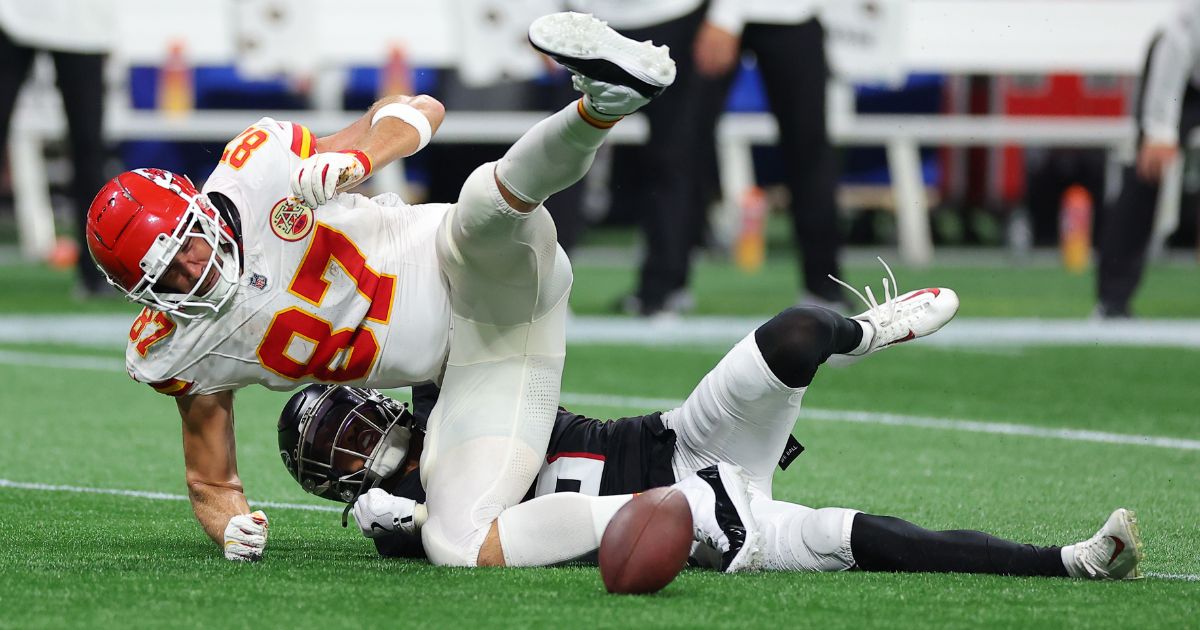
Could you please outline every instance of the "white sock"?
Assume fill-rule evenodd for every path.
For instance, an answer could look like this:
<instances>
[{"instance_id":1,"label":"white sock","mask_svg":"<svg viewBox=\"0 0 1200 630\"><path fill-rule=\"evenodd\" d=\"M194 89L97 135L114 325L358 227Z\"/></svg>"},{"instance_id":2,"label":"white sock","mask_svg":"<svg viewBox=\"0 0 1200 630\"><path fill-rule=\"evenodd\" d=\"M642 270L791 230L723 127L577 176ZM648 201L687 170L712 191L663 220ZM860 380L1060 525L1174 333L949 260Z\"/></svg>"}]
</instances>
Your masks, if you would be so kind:
<instances>
[{"instance_id":1,"label":"white sock","mask_svg":"<svg viewBox=\"0 0 1200 630\"><path fill-rule=\"evenodd\" d=\"M589 96L585 94L581 100L586 115L603 124L614 123L622 119L622 115L605 114L597 109Z\"/></svg>"},{"instance_id":2,"label":"white sock","mask_svg":"<svg viewBox=\"0 0 1200 630\"><path fill-rule=\"evenodd\" d=\"M701 506L712 506L715 502L715 494L713 488L706 482L695 475L690 475L675 483L672 487L681 491L687 500L692 513L694 524L704 517L701 512Z\"/></svg>"},{"instance_id":3,"label":"white sock","mask_svg":"<svg viewBox=\"0 0 1200 630\"><path fill-rule=\"evenodd\" d=\"M536 498L504 510L498 518L499 535L506 566L517 567L544 566L570 561L598 550L604 531L614 515L633 495L621 495L594 497L577 493L556 493Z\"/></svg>"},{"instance_id":4,"label":"white sock","mask_svg":"<svg viewBox=\"0 0 1200 630\"><path fill-rule=\"evenodd\" d=\"M580 180L590 167L596 152L606 138L608 130L586 120L581 110L581 101L577 100L563 109L538 123L517 140L497 164L495 173L498 179L510 192L527 203L540 203L553 194L563 190Z\"/></svg>"},{"instance_id":5,"label":"white sock","mask_svg":"<svg viewBox=\"0 0 1200 630\"><path fill-rule=\"evenodd\" d=\"M863 331L862 338L858 346L847 354L853 356L858 356L867 352L875 335L875 331L874 327L870 322L859 320L852 320L859 324Z\"/></svg>"},{"instance_id":6,"label":"white sock","mask_svg":"<svg viewBox=\"0 0 1200 630\"><path fill-rule=\"evenodd\" d=\"M845 519L852 518L853 511L836 508L814 510L800 505L763 498L752 500L751 509L763 533L763 568L767 570L786 571L826 572L847 570L855 564L849 549L843 547Z\"/></svg>"},{"instance_id":7,"label":"white sock","mask_svg":"<svg viewBox=\"0 0 1200 630\"><path fill-rule=\"evenodd\" d=\"M1086 571L1076 562L1075 553L1076 544L1072 544L1060 547L1060 558L1067 572L1070 577L1089 577Z\"/></svg>"}]
</instances>

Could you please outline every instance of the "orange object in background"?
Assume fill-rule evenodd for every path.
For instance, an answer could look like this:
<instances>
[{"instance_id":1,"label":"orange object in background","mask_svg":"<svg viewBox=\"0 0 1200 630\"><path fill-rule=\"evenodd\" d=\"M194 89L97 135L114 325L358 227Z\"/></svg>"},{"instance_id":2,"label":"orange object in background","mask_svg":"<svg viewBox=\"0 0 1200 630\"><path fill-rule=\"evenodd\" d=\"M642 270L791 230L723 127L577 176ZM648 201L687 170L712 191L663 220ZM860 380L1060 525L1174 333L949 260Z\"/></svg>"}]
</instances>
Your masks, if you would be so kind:
<instances>
[{"instance_id":1,"label":"orange object in background","mask_svg":"<svg viewBox=\"0 0 1200 630\"><path fill-rule=\"evenodd\" d=\"M185 57L183 43L177 41L171 45L166 59L160 70L157 97L157 108L169 116L176 117L186 116L193 110L195 102L192 70L188 65Z\"/></svg>"},{"instance_id":2,"label":"orange object in background","mask_svg":"<svg viewBox=\"0 0 1200 630\"><path fill-rule=\"evenodd\" d=\"M381 97L399 94L412 95L412 73L403 47L395 44L391 48L387 61L382 70L378 96Z\"/></svg>"},{"instance_id":3,"label":"orange object in background","mask_svg":"<svg viewBox=\"0 0 1200 630\"><path fill-rule=\"evenodd\" d=\"M1082 273L1087 270L1090 264L1093 208L1093 200L1086 188L1080 185L1072 185L1064 192L1060 214L1060 245L1063 264L1067 270L1073 273Z\"/></svg>"},{"instance_id":4,"label":"orange object in background","mask_svg":"<svg viewBox=\"0 0 1200 630\"><path fill-rule=\"evenodd\" d=\"M52 268L60 270L74 268L78 261L81 254L79 246L74 239L61 236L57 238L54 246L47 257L46 261Z\"/></svg>"},{"instance_id":5,"label":"orange object in background","mask_svg":"<svg viewBox=\"0 0 1200 630\"><path fill-rule=\"evenodd\" d=\"M742 272L753 273L761 270L765 257L765 235L768 206L766 194L762 188L755 186L747 189L742 199L742 217L740 230L734 246L734 262Z\"/></svg>"}]
</instances>

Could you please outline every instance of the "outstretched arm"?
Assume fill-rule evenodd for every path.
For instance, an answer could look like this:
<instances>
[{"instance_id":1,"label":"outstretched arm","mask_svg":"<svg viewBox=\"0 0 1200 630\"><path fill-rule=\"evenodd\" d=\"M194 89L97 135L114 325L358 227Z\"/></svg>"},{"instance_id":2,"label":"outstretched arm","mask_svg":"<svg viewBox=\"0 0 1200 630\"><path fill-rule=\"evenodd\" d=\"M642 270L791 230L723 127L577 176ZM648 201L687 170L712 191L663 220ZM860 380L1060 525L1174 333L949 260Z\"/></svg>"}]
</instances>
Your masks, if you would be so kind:
<instances>
[{"instance_id":1,"label":"outstretched arm","mask_svg":"<svg viewBox=\"0 0 1200 630\"><path fill-rule=\"evenodd\" d=\"M395 104L408 105L425 117L432 133L436 133L445 116L444 105L429 95L397 95L385 97L374 103L364 115L347 127L331 135L316 139L317 152L362 151L371 161L373 168L378 168L397 159L414 154L420 147L421 136L416 126L396 117L388 116L382 117L373 125L371 121L382 108Z\"/></svg>"},{"instance_id":2,"label":"outstretched arm","mask_svg":"<svg viewBox=\"0 0 1200 630\"><path fill-rule=\"evenodd\" d=\"M251 514L237 470L235 437L233 427L233 393L228 391L205 395L185 396L177 400L183 427L183 445L188 493L195 515L207 535L223 549L228 559L256 559L261 556L266 537L267 519L260 511Z\"/></svg>"},{"instance_id":3,"label":"outstretched arm","mask_svg":"<svg viewBox=\"0 0 1200 630\"><path fill-rule=\"evenodd\" d=\"M398 95L384 98L377 102L358 120L334 134L317 139L315 146L317 153L303 161L291 178L292 193L313 208L326 202L339 192L349 190L368 177L372 171L403 157L411 155L422 149L439 127L444 117L444 107L435 99L427 95L409 96Z\"/></svg>"}]
</instances>

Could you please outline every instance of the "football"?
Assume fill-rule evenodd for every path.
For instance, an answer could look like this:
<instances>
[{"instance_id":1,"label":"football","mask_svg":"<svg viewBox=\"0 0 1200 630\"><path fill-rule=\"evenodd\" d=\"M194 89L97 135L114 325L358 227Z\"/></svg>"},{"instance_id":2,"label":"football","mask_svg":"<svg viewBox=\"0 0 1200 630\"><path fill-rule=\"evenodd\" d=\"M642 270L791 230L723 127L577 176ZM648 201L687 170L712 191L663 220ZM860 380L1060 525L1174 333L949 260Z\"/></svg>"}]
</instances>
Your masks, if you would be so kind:
<instances>
[{"instance_id":1,"label":"football","mask_svg":"<svg viewBox=\"0 0 1200 630\"><path fill-rule=\"evenodd\" d=\"M618 511L604 532L599 551L600 574L609 593L634 594L645 594L657 592L671 582L686 564L693 539L692 517L688 502L681 491L668 487L651 489L636 496Z\"/></svg>"}]
</instances>

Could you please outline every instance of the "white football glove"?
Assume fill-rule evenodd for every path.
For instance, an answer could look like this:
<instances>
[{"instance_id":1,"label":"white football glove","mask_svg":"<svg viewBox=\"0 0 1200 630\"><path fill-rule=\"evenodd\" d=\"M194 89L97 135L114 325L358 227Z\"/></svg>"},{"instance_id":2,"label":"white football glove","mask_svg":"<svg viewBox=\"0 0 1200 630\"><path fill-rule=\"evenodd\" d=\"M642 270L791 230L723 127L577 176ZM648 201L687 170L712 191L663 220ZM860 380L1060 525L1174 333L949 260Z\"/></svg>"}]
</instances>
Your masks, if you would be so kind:
<instances>
[{"instance_id":1,"label":"white football glove","mask_svg":"<svg viewBox=\"0 0 1200 630\"><path fill-rule=\"evenodd\" d=\"M371 174L370 160L360 151L336 152L318 153L304 160L292 175L291 182L291 189L294 196L304 201L309 207L314 209L332 199L338 192L350 189Z\"/></svg>"},{"instance_id":2,"label":"white football glove","mask_svg":"<svg viewBox=\"0 0 1200 630\"><path fill-rule=\"evenodd\" d=\"M237 561L256 561L262 558L267 539L269 524L266 516L261 510L246 514L238 515L231 518L228 523L224 533L224 554L227 559Z\"/></svg>"},{"instance_id":3,"label":"white football glove","mask_svg":"<svg viewBox=\"0 0 1200 630\"><path fill-rule=\"evenodd\" d=\"M416 513L417 503L411 499L394 496L379 488L373 488L358 498L353 507L354 517L364 536L374 538L389 535L399 531L409 535L416 535Z\"/></svg>"}]
</instances>

